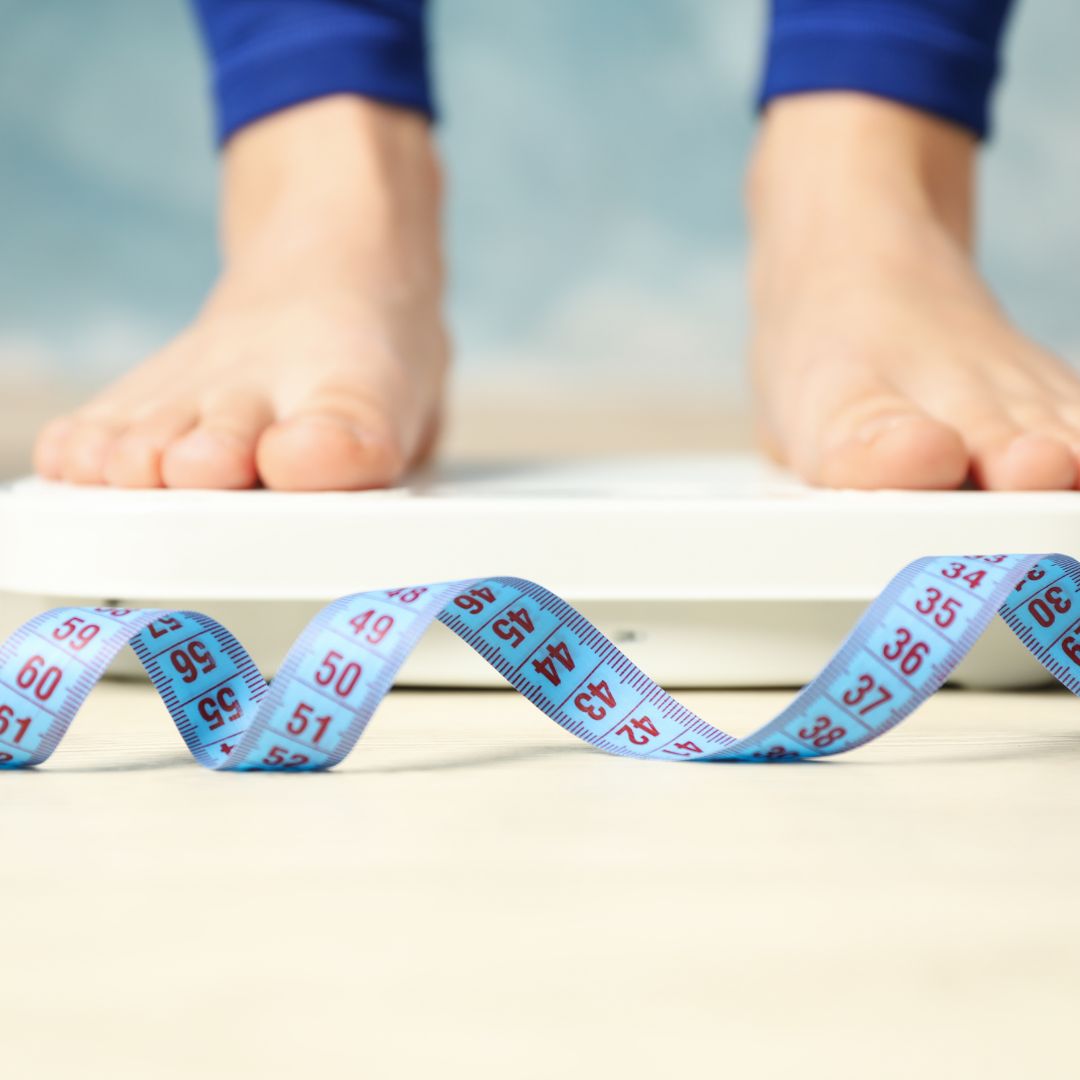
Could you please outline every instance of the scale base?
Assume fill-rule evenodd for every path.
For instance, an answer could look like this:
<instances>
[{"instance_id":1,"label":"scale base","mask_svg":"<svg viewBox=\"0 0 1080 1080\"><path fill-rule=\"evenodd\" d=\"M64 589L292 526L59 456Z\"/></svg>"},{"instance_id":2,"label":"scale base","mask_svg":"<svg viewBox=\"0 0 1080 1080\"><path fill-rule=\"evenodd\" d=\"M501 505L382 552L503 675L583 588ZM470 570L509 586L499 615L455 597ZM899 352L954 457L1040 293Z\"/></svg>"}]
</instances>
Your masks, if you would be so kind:
<instances>
[{"instance_id":1,"label":"scale base","mask_svg":"<svg viewBox=\"0 0 1080 1080\"><path fill-rule=\"evenodd\" d=\"M916 557L957 552L1080 552L1080 496L1075 492L860 492L813 489L750 455L703 455L474 464L443 462L397 489L347 493L140 491L77 487L26 479L0 490L0 632L44 609L66 604L203 610L229 627L270 675L308 619L326 602L345 594L379 588L505 574L534 579L576 606L656 680L667 687L792 687L812 678L894 573ZM502 680L440 626L427 635L403 670L400 681L413 686L496 686ZM998 620L956 672L956 681L979 687L1021 687L1050 679ZM117 670L132 672L133 657Z\"/></svg>"}]
</instances>

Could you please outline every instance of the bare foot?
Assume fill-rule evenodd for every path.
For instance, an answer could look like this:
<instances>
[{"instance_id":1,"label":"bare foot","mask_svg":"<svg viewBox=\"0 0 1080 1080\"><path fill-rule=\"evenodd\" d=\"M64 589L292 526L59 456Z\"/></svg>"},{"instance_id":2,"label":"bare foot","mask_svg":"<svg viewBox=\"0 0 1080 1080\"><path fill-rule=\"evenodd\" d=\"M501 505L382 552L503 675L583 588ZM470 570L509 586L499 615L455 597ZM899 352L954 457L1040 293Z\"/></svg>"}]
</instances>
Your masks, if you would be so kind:
<instances>
[{"instance_id":1,"label":"bare foot","mask_svg":"<svg viewBox=\"0 0 1080 1080\"><path fill-rule=\"evenodd\" d=\"M428 127L421 117L350 96L320 99L279 113L242 130L225 148L223 216L224 272L192 327L72 415L54 421L38 436L35 465L45 477L83 483L138 487L248 488L259 483L278 489L352 489L392 484L429 449L435 435L448 346L440 314L442 279L439 234L439 174Z\"/></svg>"},{"instance_id":2,"label":"bare foot","mask_svg":"<svg viewBox=\"0 0 1080 1080\"><path fill-rule=\"evenodd\" d=\"M747 186L754 237L751 284L755 318L752 359L760 432L768 450L811 482L836 487L955 488L969 479L988 489L1075 489L1080 469L1080 381L1067 365L1014 330L975 271L970 251L975 141L963 130L901 106L856 94L824 93L780 99L768 109Z\"/></svg>"}]
</instances>

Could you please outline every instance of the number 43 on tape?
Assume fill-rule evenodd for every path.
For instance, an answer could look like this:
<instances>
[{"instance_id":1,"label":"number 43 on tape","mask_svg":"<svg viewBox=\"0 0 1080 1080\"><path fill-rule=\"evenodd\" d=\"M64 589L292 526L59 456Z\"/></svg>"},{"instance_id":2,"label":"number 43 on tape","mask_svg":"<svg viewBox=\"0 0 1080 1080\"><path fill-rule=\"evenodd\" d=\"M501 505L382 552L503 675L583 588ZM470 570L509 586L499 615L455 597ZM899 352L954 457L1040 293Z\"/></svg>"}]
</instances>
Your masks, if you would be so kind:
<instances>
[{"instance_id":1,"label":"number 43 on tape","mask_svg":"<svg viewBox=\"0 0 1080 1080\"><path fill-rule=\"evenodd\" d=\"M785 762L840 753L864 744L896 725L942 684L997 613L1044 666L1074 693L1080 693L1080 564L1063 554L930 557L904 567L873 602L825 668L777 717L746 738L735 738L700 719L654 683L579 613L555 595L527 580L504 576L354 594L330 603L305 627L269 686L239 642L222 626L200 612L67 607L47 611L24 624L0 648L0 768L40 765L54 751L90 690L123 646L132 646L196 760L213 770L322 770L342 760L358 740L405 659L431 621L438 619L471 646L530 701L573 735L610 753L655 760Z\"/></svg>"}]
</instances>

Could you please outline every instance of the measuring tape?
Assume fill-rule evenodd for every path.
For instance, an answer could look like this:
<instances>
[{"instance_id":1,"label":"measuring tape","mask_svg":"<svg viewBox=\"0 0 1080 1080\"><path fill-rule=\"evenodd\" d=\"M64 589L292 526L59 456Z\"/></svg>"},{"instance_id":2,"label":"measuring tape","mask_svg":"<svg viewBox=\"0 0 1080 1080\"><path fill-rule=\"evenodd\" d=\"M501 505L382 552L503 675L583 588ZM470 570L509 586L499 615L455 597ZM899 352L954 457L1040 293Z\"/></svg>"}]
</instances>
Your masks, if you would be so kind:
<instances>
[{"instance_id":1,"label":"measuring tape","mask_svg":"<svg viewBox=\"0 0 1080 1080\"><path fill-rule=\"evenodd\" d=\"M821 673L773 720L746 738L736 738L706 723L655 684L579 613L557 596L529 580L501 576L354 594L329 603L304 629L269 686L239 642L222 626L201 612L72 607L52 609L26 622L0 648L0 768L39 765L55 750L89 692L124 645L132 645L195 759L212 770L323 770L342 760L360 738L396 673L428 625L437 618L470 645L530 701L572 734L610 753L654 760L785 762L837 754L865 744L899 723L942 685L997 612L1043 665L1071 690L1080 695L1080 563L1062 554L931 557L907 565L874 601Z\"/></svg>"}]
</instances>

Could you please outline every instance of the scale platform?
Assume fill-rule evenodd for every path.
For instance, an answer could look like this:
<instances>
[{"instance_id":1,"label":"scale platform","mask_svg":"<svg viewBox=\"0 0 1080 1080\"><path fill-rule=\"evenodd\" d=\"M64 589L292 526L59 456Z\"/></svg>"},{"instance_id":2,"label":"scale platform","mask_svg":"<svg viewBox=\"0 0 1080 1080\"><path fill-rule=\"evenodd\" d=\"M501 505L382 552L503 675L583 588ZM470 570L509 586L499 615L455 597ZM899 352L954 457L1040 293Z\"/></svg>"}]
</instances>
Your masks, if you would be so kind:
<instances>
[{"instance_id":1,"label":"scale platform","mask_svg":"<svg viewBox=\"0 0 1080 1080\"><path fill-rule=\"evenodd\" d=\"M28 479L0 488L0 634L44 608L65 604L195 608L233 629L265 672L271 674L304 623L325 602L352 591L506 573L537 580L578 607L660 683L669 687L793 687L810 680L896 570L922 554L1080 551L1080 493L864 492L815 490L750 455L439 466L397 489L351 493L136 491L75 487ZM399 682L426 686L502 686L501 678L448 631L435 624L403 669ZM956 681L985 687L1033 685L1044 680L1044 672L998 619L957 671ZM115 669L122 675L139 669L126 654Z\"/></svg>"}]
</instances>

